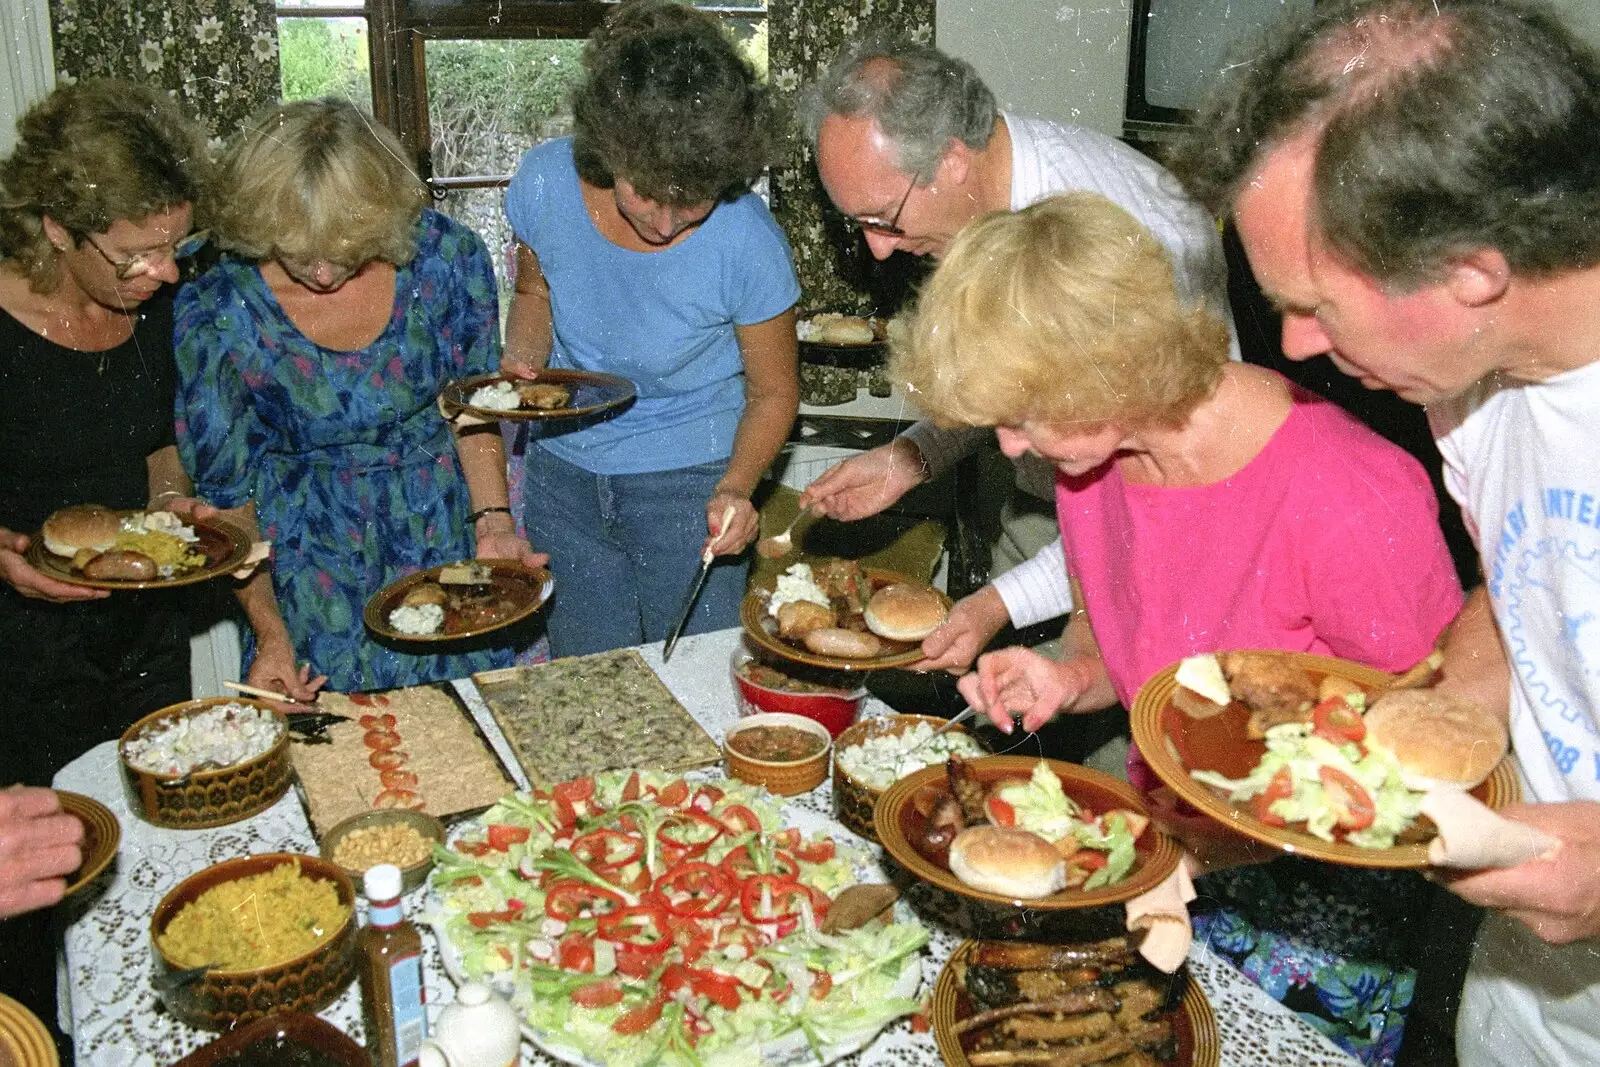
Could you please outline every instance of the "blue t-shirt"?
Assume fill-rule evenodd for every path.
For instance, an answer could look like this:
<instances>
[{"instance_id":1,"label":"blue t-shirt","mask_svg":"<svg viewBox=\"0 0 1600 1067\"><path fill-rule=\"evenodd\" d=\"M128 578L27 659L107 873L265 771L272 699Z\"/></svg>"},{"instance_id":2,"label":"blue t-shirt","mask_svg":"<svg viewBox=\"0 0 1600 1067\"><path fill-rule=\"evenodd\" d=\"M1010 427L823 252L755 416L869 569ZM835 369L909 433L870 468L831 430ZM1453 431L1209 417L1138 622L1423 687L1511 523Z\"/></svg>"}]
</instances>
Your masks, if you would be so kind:
<instances>
[{"instance_id":1,"label":"blue t-shirt","mask_svg":"<svg viewBox=\"0 0 1600 1067\"><path fill-rule=\"evenodd\" d=\"M506 195L506 210L516 237L534 251L549 287L555 333L550 367L610 372L635 382L638 401L619 416L573 431L546 434L538 444L566 461L597 474L629 474L667 470L727 459L745 402L743 362L733 327L761 323L787 310L798 301L799 289L786 239L762 200L752 192L716 206L710 216L678 244L652 253L620 248L597 231L584 205L569 137L537 145L524 157Z\"/></svg>"}]
</instances>

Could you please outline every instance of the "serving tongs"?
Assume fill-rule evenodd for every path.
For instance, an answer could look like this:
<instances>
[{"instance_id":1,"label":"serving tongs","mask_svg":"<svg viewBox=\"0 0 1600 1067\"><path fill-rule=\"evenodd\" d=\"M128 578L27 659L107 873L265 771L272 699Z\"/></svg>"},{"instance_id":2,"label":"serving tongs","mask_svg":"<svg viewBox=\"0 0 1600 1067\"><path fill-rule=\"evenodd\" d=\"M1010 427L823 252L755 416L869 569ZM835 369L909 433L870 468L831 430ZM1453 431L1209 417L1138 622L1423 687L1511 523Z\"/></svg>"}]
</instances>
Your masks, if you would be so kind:
<instances>
[{"instance_id":1,"label":"serving tongs","mask_svg":"<svg viewBox=\"0 0 1600 1067\"><path fill-rule=\"evenodd\" d=\"M327 730L336 723L350 721L348 716L333 713L305 711L307 712L285 712L291 733L299 735L296 740L309 744L318 744L331 743L331 739L327 735Z\"/></svg>"}]
</instances>

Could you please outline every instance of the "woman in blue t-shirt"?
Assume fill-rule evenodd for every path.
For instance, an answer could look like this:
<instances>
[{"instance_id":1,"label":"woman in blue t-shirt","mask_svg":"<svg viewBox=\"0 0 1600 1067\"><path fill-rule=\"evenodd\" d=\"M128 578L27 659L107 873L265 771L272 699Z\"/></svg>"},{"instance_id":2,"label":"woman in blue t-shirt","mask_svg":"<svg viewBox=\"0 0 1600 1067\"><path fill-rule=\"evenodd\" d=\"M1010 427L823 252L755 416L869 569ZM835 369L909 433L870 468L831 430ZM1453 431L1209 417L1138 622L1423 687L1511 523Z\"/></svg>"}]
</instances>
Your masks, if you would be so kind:
<instances>
[{"instance_id":1,"label":"woman in blue t-shirt","mask_svg":"<svg viewBox=\"0 0 1600 1067\"><path fill-rule=\"evenodd\" d=\"M714 17L671 2L632 0L591 37L583 55L584 78L574 92L575 135L540 145L525 155L506 197L507 212L517 239L517 286L507 321L503 367L526 377L547 366L620 374L637 384L637 402L614 417L567 430L555 423L525 451L529 539L551 555L557 591L547 618L553 655L583 654L665 638L707 546L719 556L686 633L735 625L748 567L740 555L758 531L750 494L786 440L799 404L793 305L800 295L786 240L751 184L772 158L775 139L768 95Z\"/></svg>"}]
</instances>

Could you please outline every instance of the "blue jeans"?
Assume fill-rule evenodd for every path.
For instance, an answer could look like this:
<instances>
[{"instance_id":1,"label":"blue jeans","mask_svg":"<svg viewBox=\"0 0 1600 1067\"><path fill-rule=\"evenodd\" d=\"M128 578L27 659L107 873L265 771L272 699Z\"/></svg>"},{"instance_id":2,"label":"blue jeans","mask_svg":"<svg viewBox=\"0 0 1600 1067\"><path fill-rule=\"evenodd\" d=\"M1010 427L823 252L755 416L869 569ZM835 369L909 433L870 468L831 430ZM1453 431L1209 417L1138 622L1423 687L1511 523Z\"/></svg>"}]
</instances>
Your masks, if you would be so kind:
<instances>
[{"instance_id":1,"label":"blue jeans","mask_svg":"<svg viewBox=\"0 0 1600 1067\"><path fill-rule=\"evenodd\" d=\"M525 518L528 535L536 550L550 553L555 589L546 616L553 657L580 655L664 639L677 618L700 563L700 555L707 532L705 505L726 468L725 462L633 475L597 475L570 464L530 442L526 451ZM736 626L748 572L747 557L717 557L684 632L691 634Z\"/></svg>"}]
</instances>

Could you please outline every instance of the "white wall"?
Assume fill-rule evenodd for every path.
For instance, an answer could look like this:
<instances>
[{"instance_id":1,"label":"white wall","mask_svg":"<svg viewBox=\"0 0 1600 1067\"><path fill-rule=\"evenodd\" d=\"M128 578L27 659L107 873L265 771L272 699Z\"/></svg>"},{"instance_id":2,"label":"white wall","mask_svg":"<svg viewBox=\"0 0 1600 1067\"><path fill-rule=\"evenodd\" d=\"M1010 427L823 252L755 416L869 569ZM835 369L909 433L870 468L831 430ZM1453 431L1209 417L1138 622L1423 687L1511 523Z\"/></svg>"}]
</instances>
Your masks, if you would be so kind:
<instances>
[{"instance_id":1,"label":"white wall","mask_svg":"<svg viewBox=\"0 0 1600 1067\"><path fill-rule=\"evenodd\" d=\"M1002 107L1019 113L1083 125L1114 136L1121 134L1130 14L1126 0L938 0L936 22L936 45L972 63L995 93Z\"/></svg>"},{"instance_id":2,"label":"white wall","mask_svg":"<svg viewBox=\"0 0 1600 1067\"><path fill-rule=\"evenodd\" d=\"M48 93L54 86L54 70L47 0L3 0L0 4L0 53L7 58L0 65L0 124L0 157L8 155L14 143L16 120L25 112L30 104Z\"/></svg>"}]
</instances>

